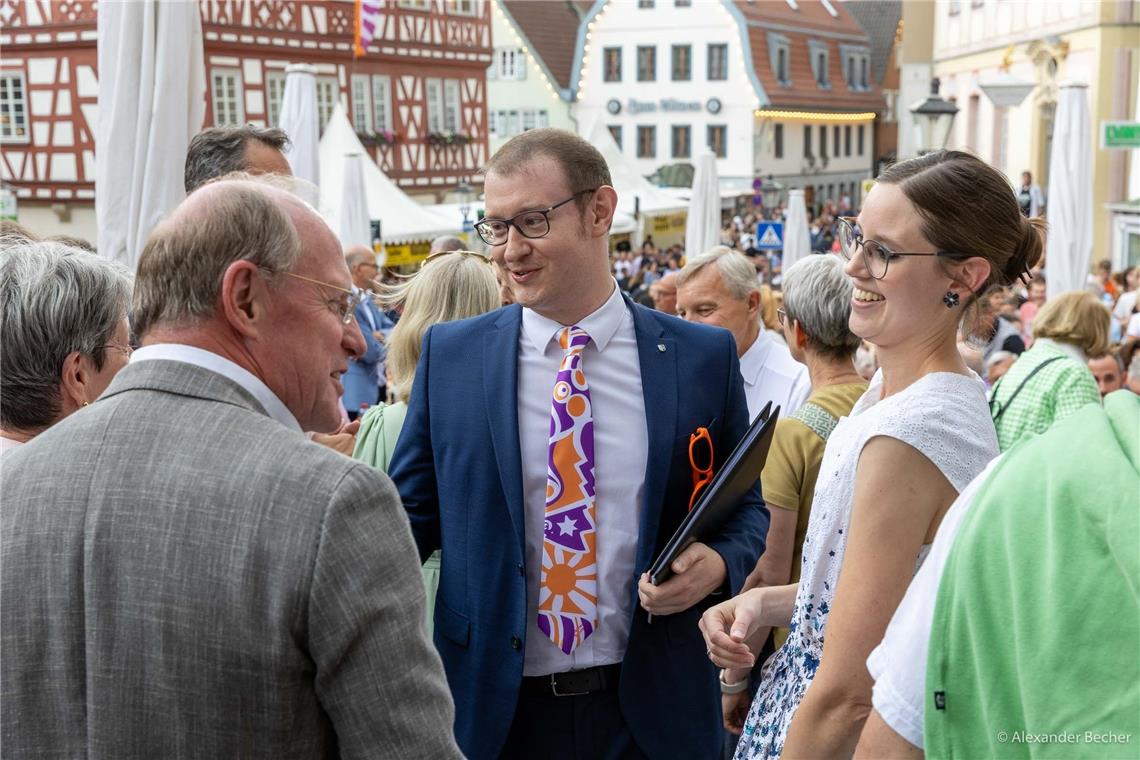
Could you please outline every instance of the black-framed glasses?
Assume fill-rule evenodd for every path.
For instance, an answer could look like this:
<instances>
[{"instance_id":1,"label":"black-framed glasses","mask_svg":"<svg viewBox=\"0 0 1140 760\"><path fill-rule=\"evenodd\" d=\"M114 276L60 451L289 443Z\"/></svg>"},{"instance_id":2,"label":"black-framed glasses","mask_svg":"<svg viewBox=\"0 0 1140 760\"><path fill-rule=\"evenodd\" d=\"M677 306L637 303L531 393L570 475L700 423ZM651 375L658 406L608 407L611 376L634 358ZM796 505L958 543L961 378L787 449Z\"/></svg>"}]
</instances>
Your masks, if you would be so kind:
<instances>
[{"instance_id":1,"label":"black-framed glasses","mask_svg":"<svg viewBox=\"0 0 1140 760\"><path fill-rule=\"evenodd\" d=\"M873 279L882 279L886 276L890 262L898 257L921 256L939 256L958 259L969 258L968 255L942 251L930 252L898 252L877 241L864 239L855 217L838 217L837 222L840 253L849 261L861 250L864 266Z\"/></svg>"},{"instance_id":2,"label":"black-framed glasses","mask_svg":"<svg viewBox=\"0 0 1140 760\"><path fill-rule=\"evenodd\" d=\"M475 229L483 241L491 247L507 243L510 226L514 226L524 238L535 239L545 237L550 231L549 213L574 200L581 195L594 192L600 188L594 188L577 192L565 200L546 208L524 211L510 218L504 219L486 217L475 224Z\"/></svg>"},{"instance_id":3,"label":"black-framed glasses","mask_svg":"<svg viewBox=\"0 0 1140 760\"><path fill-rule=\"evenodd\" d=\"M370 290L361 290L357 292L329 283L289 272L284 272L287 276L336 290L344 294L342 298L327 303L328 308L341 319L344 324L348 325L353 321L355 308L376 295Z\"/></svg>"}]
</instances>

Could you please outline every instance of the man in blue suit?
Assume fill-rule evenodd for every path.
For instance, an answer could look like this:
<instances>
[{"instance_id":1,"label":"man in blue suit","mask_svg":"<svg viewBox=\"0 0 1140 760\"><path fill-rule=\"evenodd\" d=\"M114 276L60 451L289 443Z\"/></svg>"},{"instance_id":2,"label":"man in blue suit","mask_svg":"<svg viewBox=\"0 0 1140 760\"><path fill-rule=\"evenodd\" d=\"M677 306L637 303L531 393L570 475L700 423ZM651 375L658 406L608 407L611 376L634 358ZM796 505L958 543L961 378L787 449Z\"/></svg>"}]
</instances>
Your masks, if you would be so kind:
<instances>
[{"instance_id":1,"label":"man in blue suit","mask_svg":"<svg viewBox=\"0 0 1140 760\"><path fill-rule=\"evenodd\" d=\"M756 487L715 540L691 545L673 565L676 576L654 587L644 573L687 513L693 482L689 436L703 426L710 435L694 443L696 456L721 464L747 430L748 416L732 335L721 329L688 323L632 304L617 288L608 265L608 236L617 200L604 159L588 142L561 130L537 129L515 137L492 158L486 170L485 217L476 227L508 280L517 304L473 319L437 325L426 333L405 423L389 469L401 495L422 557L443 549L433 632L456 704L456 737L470 758L713 758L719 749L721 725L717 679L698 628L699 617L717 596L737 592L762 550L769 517Z\"/></svg>"},{"instance_id":2,"label":"man in blue suit","mask_svg":"<svg viewBox=\"0 0 1140 760\"><path fill-rule=\"evenodd\" d=\"M348 369L341 378L344 387L343 404L351 419L355 419L381 399L381 388L385 386L384 361L386 354L385 340L394 325L388 317L370 299L366 299L355 309L355 318L367 345L367 351L357 359L350 359ZM370 290L379 271L374 252L364 246L356 245L346 250L345 257L352 279L354 292Z\"/></svg>"}]
</instances>

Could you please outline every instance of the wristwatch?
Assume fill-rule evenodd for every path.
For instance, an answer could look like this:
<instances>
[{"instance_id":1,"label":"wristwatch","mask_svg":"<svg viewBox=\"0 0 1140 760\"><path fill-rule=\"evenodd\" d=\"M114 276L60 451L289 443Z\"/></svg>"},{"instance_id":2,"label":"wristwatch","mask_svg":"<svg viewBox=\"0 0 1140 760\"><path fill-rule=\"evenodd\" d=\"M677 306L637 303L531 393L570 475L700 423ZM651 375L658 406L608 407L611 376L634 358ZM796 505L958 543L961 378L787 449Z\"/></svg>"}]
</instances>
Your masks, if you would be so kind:
<instances>
[{"instance_id":1,"label":"wristwatch","mask_svg":"<svg viewBox=\"0 0 1140 760\"><path fill-rule=\"evenodd\" d=\"M725 680L726 670L721 670L719 678L719 682L721 693L725 695L731 695L741 693L747 690L749 683L749 677L746 675L740 682L730 683Z\"/></svg>"}]
</instances>

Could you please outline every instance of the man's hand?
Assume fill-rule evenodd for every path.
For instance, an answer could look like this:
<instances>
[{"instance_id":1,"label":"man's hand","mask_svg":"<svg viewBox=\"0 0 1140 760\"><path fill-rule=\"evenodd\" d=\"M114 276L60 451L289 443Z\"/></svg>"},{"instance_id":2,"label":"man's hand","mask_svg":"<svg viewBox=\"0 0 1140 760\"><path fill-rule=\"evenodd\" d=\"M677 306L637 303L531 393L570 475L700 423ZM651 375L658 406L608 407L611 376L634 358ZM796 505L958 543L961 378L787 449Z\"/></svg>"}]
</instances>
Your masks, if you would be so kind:
<instances>
[{"instance_id":1,"label":"man's hand","mask_svg":"<svg viewBox=\"0 0 1140 760\"><path fill-rule=\"evenodd\" d=\"M723 583L727 575L727 569L724 561L718 553L706 545L698 542L687 547L674 561L671 566L674 576L659 586L653 586L647 573L643 574L638 585L638 592L642 607L653 615L668 615L686 610L706 597Z\"/></svg>"},{"instance_id":2,"label":"man's hand","mask_svg":"<svg viewBox=\"0 0 1140 760\"><path fill-rule=\"evenodd\" d=\"M344 424L336 433L330 434L313 433L311 438L314 442L332 449L346 456L351 456L355 445L355 437L360 425L360 419Z\"/></svg>"}]
</instances>

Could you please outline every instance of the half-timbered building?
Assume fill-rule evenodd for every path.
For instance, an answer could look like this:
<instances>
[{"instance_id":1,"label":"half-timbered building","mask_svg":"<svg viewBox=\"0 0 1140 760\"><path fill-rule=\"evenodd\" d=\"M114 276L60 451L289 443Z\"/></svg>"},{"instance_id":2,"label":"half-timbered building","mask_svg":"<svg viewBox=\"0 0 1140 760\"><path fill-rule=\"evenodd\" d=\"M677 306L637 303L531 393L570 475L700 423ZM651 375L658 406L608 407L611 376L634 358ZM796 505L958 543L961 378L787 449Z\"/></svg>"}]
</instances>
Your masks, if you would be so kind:
<instances>
[{"instance_id":1,"label":"half-timbered building","mask_svg":"<svg viewBox=\"0 0 1140 760\"><path fill-rule=\"evenodd\" d=\"M199 0L203 27L207 89L205 126L242 124L277 125L288 64L307 63L316 66L318 111L322 129L338 101L343 102L358 134L378 165L409 194L440 202L459 182L471 182L487 157L486 71L492 59L489 3L484 0L385 0L380 26L364 57L353 57L355 6L351 0ZM38 232L66 232L94 239L94 139L98 89L97 52L97 3L93 0L0 0L0 178L17 195L20 221Z\"/></svg>"}]
</instances>

